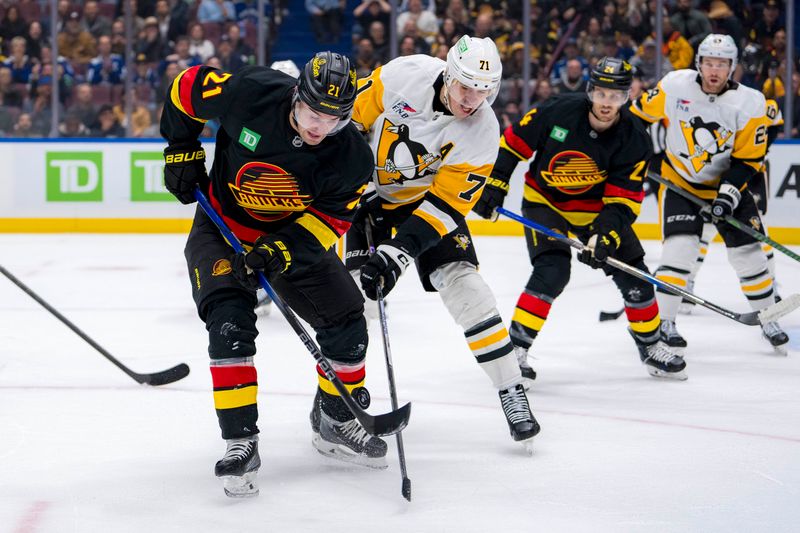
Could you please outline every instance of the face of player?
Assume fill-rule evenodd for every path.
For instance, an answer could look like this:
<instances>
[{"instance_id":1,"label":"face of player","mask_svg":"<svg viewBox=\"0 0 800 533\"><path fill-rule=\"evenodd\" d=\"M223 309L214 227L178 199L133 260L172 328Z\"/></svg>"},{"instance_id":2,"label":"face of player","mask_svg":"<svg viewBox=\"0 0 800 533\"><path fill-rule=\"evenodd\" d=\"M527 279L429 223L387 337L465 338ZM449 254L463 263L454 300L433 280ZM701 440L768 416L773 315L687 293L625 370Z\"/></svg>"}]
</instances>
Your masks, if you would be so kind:
<instances>
[{"instance_id":1,"label":"face of player","mask_svg":"<svg viewBox=\"0 0 800 533\"><path fill-rule=\"evenodd\" d=\"M299 99L295 104L293 110L293 126L303 141L309 145L318 145L330 133L339 125L340 121L339 117L322 113L315 110L310 107Z\"/></svg>"},{"instance_id":2,"label":"face of player","mask_svg":"<svg viewBox=\"0 0 800 533\"><path fill-rule=\"evenodd\" d=\"M589 96L592 103L592 113L597 120L601 123L606 123L610 124L617 119L621 107L628 101L629 91L595 86L590 92Z\"/></svg>"},{"instance_id":3,"label":"face of player","mask_svg":"<svg viewBox=\"0 0 800 533\"><path fill-rule=\"evenodd\" d=\"M731 62L729 59L708 57L702 57L700 62L701 84L704 92L714 94L721 92L728 80L731 68Z\"/></svg>"},{"instance_id":4,"label":"face of player","mask_svg":"<svg viewBox=\"0 0 800 533\"><path fill-rule=\"evenodd\" d=\"M460 82L456 81L447 86L447 91L448 107L453 115L458 119L467 117L471 114L487 99L490 94L490 90L480 90L468 87Z\"/></svg>"}]
</instances>

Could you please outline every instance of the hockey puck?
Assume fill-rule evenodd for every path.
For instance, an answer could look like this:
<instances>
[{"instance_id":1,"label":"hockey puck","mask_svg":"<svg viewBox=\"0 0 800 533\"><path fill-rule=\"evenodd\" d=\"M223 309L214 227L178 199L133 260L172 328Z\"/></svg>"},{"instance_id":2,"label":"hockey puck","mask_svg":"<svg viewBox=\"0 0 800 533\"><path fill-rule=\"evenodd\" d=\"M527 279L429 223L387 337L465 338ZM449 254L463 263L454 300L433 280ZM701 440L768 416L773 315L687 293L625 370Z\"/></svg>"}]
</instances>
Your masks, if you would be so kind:
<instances>
[{"instance_id":1,"label":"hockey puck","mask_svg":"<svg viewBox=\"0 0 800 533\"><path fill-rule=\"evenodd\" d=\"M362 409L366 409L370 406L371 402L371 398L369 393L367 389L363 387L360 387L353 389L351 395L356 401Z\"/></svg>"}]
</instances>

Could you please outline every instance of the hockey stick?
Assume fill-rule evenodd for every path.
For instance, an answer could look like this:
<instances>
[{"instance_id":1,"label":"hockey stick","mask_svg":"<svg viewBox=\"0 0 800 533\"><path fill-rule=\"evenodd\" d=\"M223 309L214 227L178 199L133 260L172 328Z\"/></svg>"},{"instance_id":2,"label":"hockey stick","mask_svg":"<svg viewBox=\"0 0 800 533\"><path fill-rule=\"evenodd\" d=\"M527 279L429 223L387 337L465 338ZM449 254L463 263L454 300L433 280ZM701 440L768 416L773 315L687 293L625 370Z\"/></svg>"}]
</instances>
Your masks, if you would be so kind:
<instances>
[{"instance_id":1,"label":"hockey stick","mask_svg":"<svg viewBox=\"0 0 800 533\"><path fill-rule=\"evenodd\" d=\"M99 352L112 363L138 383L154 386L159 386L177 381L187 376L191 370L184 362L161 372L141 374L133 371L117 359L80 329L63 315L44 300L31 289L2 266L0 266L0 272L23 291Z\"/></svg>"},{"instance_id":2,"label":"hockey stick","mask_svg":"<svg viewBox=\"0 0 800 533\"><path fill-rule=\"evenodd\" d=\"M384 414L373 416L364 411L350 394L333 369L330 362L321 352L293 312L274 291L263 272L256 272L261 285L284 316L307 349L312 355L324 373L326 378L332 383L349 409L355 416L369 434L376 436L384 436L394 434L406 427L410 416L410 402L400 408ZM195 197L204 211L215 224L225 238L237 253L245 253L242 244L212 207L204 194L197 187L194 192Z\"/></svg>"},{"instance_id":3,"label":"hockey stick","mask_svg":"<svg viewBox=\"0 0 800 533\"><path fill-rule=\"evenodd\" d=\"M601 310L599 313L599 321L612 321L618 319L624 312L624 307L619 310L615 311L605 311Z\"/></svg>"},{"instance_id":4,"label":"hockey stick","mask_svg":"<svg viewBox=\"0 0 800 533\"><path fill-rule=\"evenodd\" d=\"M789 313L800 306L800 294L794 294L777 303L759 311L755 311L744 313L737 313L721 307L677 286L665 282L648 273L631 266L610 256L605 262L611 266L631 275L649 282L659 288L677 295L740 323L752 326L760 325L775 320ZM509 211L501 207L497 207L498 212L524 225L529 228L561 241L580 251L586 250L586 246L579 241L570 238L528 219Z\"/></svg>"},{"instance_id":5,"label":"hockey stick","mask_svg":"<svg viewBox=\"0 0 800 533\"><path fill-rule=\"evenodd\" d=\"M380 282L376 288L376 292L382 336L384 352L386 362L392 409L397 409L398 404L396 390L391 351L388 332L388 328L383 290L383 284ZM396 433L398 456L402 479L401 493L406 500L411 501L411 481L408 476L407 472L403 442L401 432ZM365 223L365 232L370 255L375 254L375 248L372 233L372 228L368 219Z\"/></svg>"},{"instance_id":6,"label":"hockey stick","mask_svg":"<svg viewBox=\"0 0 800 533\"><path fill-rule=\"evenodd\" d=\"M769 237L759 232L729 215L725 215L722 219L727 223L759 241L769 245L795 260L800 262L800 256ZM701 208L701 212L711 214L711 209L710 204L690 192L683 189L653 171L649 171L647 176L651 179L663 185Z\"/></svg>"}]
</instances>

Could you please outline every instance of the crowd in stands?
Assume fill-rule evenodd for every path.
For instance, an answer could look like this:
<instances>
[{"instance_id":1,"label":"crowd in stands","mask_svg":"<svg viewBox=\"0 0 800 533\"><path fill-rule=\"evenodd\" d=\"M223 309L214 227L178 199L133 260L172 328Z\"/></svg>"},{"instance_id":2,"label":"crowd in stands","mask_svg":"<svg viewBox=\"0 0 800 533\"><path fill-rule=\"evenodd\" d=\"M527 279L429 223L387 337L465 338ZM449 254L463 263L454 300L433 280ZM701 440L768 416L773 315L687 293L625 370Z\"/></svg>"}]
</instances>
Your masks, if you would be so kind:
<instances>
[{"instance_id":1,"label":"crowd in stands","mask_svg":"<svg viewBox=\"0 0 800 533\"><path fill-rule=\"evenodd\" d=\"M168 84L183 68L204 63L232 72L255 62L257 0L131 0L134 64L125 62L126 31L123 0L58 0L55 28L51 28L48 0L0 0L0 135L15 137L50 136L53 83L59 85L58 134L64 137L123 137L128 126L124 110L124 81L130 75L134 89L130 130L133 137L157 137L160 112ZM782 108L787 98L794 99L793 137L800 122L800 75L796 63L792 87L784 87L787 47L784 3L773 0L665 0L662 43L655 41L655 0L531 0L530 96L533 106L558 93L585 92L589 69L604 55L630 60L636 72L632 98L657 83L656 58L662 55L662 74L674 69L693 68L696 46L709 32L731 34L739 45L740 60L733 78L777 100ZM522 0L398 0L396 26L399 55L426 54L445 59L449 49L463 34L494 39L504 62L502 89L494 105L503 126L521 117L524 57ZM353 56L360 77L390 60L389 26L391 5L388 0L356 0L352 26ZM320 43L337 41L340 22L345 0L305 0L315 33ZM58 58L53 58L50 35L56 35ZM271 5L285 16L287 1ZM325 9L337 11L337 17L327 16ZM214 134L212 122L206 134Z\"/></svg>"}]
</instances>

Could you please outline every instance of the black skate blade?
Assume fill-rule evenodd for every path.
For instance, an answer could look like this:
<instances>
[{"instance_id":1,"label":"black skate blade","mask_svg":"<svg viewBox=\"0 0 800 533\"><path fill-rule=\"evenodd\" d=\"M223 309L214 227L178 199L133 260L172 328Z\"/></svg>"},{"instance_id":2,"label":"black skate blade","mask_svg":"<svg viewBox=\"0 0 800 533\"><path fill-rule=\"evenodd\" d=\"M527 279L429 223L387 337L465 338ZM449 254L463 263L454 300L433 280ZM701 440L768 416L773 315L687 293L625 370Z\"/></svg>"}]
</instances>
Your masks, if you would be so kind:
<instances>
[{"instance_id":1,"label":"black skate blade","mask_svg":"<svg viewBox=\"0 0 800 533\"><path fill-rule=\"evenodd\" d=\"M190 371L189 366L184 363L182 363L172 368L162 371L150 374L139 374L134 379L140 383L155 386L164 385L178 381L189 375Z\"/></svg>"},{"instance_id":2,"label":"black skate blade","mask_svg":"<svg viewBox=\"0 0 800 533\"><path fill-rule=\"evenodd\" d=\"M409 403L391 412L375 416L370 415L364 411L354 412L359 421L367 432L371 435L376 436L387 436L395 434L401 431L407 426L410 416L411 404Z\"/></svg>"}]
</instances>

